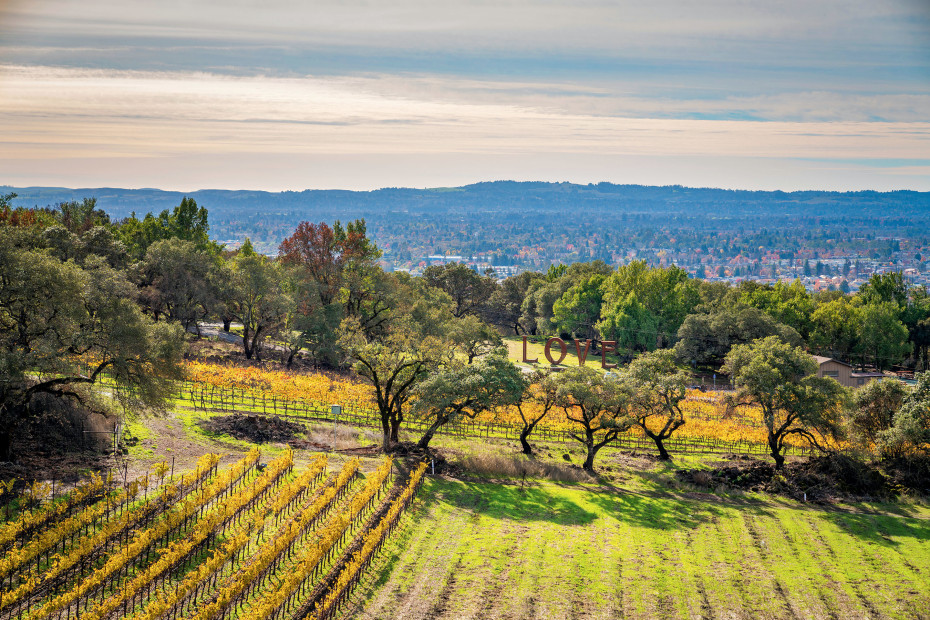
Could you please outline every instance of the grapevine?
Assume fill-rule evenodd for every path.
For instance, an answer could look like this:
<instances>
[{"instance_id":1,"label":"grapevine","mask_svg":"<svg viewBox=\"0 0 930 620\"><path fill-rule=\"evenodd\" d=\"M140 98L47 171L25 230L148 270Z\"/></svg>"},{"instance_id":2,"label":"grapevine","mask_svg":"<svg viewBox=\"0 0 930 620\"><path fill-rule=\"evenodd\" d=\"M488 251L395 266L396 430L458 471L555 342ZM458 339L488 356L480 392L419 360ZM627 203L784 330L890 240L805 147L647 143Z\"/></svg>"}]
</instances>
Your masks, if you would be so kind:
<instances>
[{"instance_id":1,"label":"grapevine","mask_svg":"<svg viewBox=\"0 0 930 620\"><path fill-rule=\"evenodd\" d=\"M241 511L261 495L286 471L293 465L293 453L289 451L281 457L271 462L255 483L247 486L240 492L228 499L216 510L210 513L198 522L193 531L184 540L172 542L158 560L144 570L139 572L129 583L121 585L117 594L89 611L84 617L88 620L100 620L116 610L121 603L132 598L151 582L159 578L194 551L216 530L241 515Z\"/></svg>"},{"instance_id":2,"label":"grapevine","mask_svg":"<svg viewBox=\"0 0 930 620\"><path fill-rule=\"evenodd\" d=\"M125 531L159 509L159 503L163 506L204 480L212 471L219 459L218 455L208 454L199 459L197 468L192 472L182 477L179 485L165 485L159 502L154 499L139 504L123 513L119 518L104 521L99 530L89 538L79 539L65 555L57 555L45 573L38 576L33 575L26 578L13 590L0 593L0 610L22 600L37 591L39 587L56 579L83 561L119 533ZM97 518L101 507L87 510L61 523L49 532L44 533L40 536L41 544L47 547L77 532ZM11 564L21 561L20 554L14 554L5 559Z\"/></svg>"},{"instance_id":3,"label":"grapevine","mask_svg":"<svg viewBox=\"0 0 930 620\"><path fill-rule=\"evenodd\" d=\"M201 490L196 496L184 501L153 527L138 533L131 543L110 557L104 565L90 576L82 580L78 587L51 600L35 611L33 617L39 618L69 605L105 584L112 575L123 569L125 565L151 546L200 512L205 504L227 490L241 478L258 460L258 451L254 448L247 456L223 472L209 485ZM93 539L65 558L60 558L50 571L62 571L72 566L92 548Z\"/></svg>"},{"instance_id":4,"label":"grapevine","mask_svg":"<svg viewBox=\"0 0 930 620\"><path fill-rule=\"evenodd\" d=\"M254 530L258 528L257 516L255 520L247 521L245 528L237 531L219 548L215 550L208 559L191 572L172 590L162 593L142 612L133 617L133 620L155 620L172 610L177 609L178 605L192 597L196 597L199 590L206 585L206 581L225 566L233 558L239 555L249 543ZM288 504L301 496L313 482L317 480L325 467L327 460L326 455L320 455L286 488L281 490L271 505L262 512L277 516Z\"/></svg>"},{"instance_id":5,"label":"grapevine","mask_svg":"<svg viewBox=\"0 0 930 620\"><path fill-rule=\"evenodd\" d=\"M367 566L374 554L378 550L417 490L425 472L427 466L424 461L412 472L407 485L391 505L387 512L377 525L365 534L360 548L345 565L339 574L333 587L309 617L318 620L329 617L351 589L356 583L361 571Z\"/></svg>"},{"instance_id":6,"label":"grapevine","mask_svg":"<svg viewBox=\"0 0 930 620\"><path fill-rule=\"evenodd\" d=\"M104 489L108 487L112 479L112 473L105 479L96 473L92 473L89 481L80 485L67 495L65 499L56 503L50 503L39 509L23 515L20 519L4 524L0 529L0 549L5 549L24 534L68 515L76 508L94 499L102 498Z\"/></svg>"},{"instance_id":7,"label":"grapevine","mask_svg":"<svg viewBox=\"0 0 930 620\"><path fill-rule=\"evenodd\" d=\"M272 564L283 554L289 553L297 539L316 519L337 495L355 476L358 466L358 459L354 459L345 464L338 477L335 484L318 497L316 501L302 511L299 516L287 524L279 536L263 545L247 565L222 587L213 601L201 608L195 616L195 620L211 620L225 613L227 609L255 587L259 580L272 568Z\"/></svg>"},{"instance_id":8,"label":"grapevine","mask_svg":"<svg viewBox=\"0 0 930 620\"><path fill-rule=\"evenodd\" d=\"M254 604L250 608L241 618L248 620L260 620L274 616L282 607L286 608L291 603L293 595L302 593L308 581L316 571L324 557L330 553L334 546L345 534L350 525L367 509L387 480L391 473L392 463L390 459L385 459L379 469L369 476L364 487L352 498L346 511L328 524L314 544L305 545L295 565L285 573L282 579L273 590L267 593Z\"/></svg>"}]
</instances>

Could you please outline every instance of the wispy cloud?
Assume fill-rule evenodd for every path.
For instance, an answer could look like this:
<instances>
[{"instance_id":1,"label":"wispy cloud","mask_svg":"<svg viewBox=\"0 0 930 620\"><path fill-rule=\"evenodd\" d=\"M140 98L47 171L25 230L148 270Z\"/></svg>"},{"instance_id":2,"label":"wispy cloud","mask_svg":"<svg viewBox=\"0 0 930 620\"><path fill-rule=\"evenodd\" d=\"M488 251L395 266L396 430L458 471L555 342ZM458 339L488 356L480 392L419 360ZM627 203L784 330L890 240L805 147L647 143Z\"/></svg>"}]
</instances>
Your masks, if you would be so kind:
<instances>
[{"instance_id":1,"label":"wispy cloud","mask_svg":"<svg viewBox=\"0 0 930 620\"><path fill-rule=\"evenodd\" d=\"M558 160L579 176L609 160L654 178L628 159L671 163L681 178L691 176L684 162L713 176L701 161L740 162L747 183L762 183L747 161L783 185L843 174L852 181L930 187L923 159L930 150L930 10L924 1L798 0L770 3L725 0L624 3L609 2L399 0L388 3L329 0L311 3L283 0L261 2L95 0L79 3L62 0L0 2L0 143L9 169L36 179L51 167L78 169L87 161L133 160L159 173L143 183L160 186L188 176L192 157L216 162L215 179L247 158L279 163L274 182L298 189L307 181L297 171L285 176L280 158L345 161L346 173L370 174L360 163L383 157L420 162L421 179L448 177L444 171L423 168L465 160L474 181L493 160L517 178L536 163L540 178L549 178Z\"/></svg>"},{"instance_id":2,"label":"wispy cloud","mask_svg":"<svg viewBox=\"0 0 930 620\"><path fill-rule=\"evenodd\" d=\"M408 92L399 92L392 80L382 92L378 79L233 77L199 73L164 73L31 67L5 67L2 71L5 95L0 105L7 126L0 128L3 140L34 144L28 151L37 157L47 150L83 156L95 150L173 154L184 152L331 152L335 153L406 152L589 152L632 154L712 154L724 156L839 157L859 152L875 157L916 158L930 151L930 122L769 121L651 118L640 101L610 115L572 108L553 90L540 97L525 96L506 102L462 96L457 102L440 86L436 87L444 96L430 97L426 82ZM691 102L687 109L700 113L701 102ZM712 102L707 109L720 109L721 102ZM548 105L554 99L562 106Z\"/></svg>"}]
</instances>

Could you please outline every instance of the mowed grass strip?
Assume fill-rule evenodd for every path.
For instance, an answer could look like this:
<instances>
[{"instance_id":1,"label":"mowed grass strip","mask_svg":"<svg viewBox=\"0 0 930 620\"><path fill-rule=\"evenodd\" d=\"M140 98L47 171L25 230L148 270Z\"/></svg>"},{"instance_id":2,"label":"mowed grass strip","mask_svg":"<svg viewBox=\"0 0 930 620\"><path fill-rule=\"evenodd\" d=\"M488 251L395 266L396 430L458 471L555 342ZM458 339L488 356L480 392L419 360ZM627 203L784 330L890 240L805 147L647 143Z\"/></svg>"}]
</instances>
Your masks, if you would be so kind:
<instances>
[{"instance_id":1,"label":"mowed grass strip","mask_svg":"<svg viewBox=\"0 0 930 620\"><path fill-rule=\"evenodd\" d=\"M520 618L920 618L930 606L930 521L899 516L860 515L753 503L734 503L683 499L651 493L615 492L545 483L529 487L429 479L418 502L354 596L357 619Z\"/></svg>"}]
</instances>

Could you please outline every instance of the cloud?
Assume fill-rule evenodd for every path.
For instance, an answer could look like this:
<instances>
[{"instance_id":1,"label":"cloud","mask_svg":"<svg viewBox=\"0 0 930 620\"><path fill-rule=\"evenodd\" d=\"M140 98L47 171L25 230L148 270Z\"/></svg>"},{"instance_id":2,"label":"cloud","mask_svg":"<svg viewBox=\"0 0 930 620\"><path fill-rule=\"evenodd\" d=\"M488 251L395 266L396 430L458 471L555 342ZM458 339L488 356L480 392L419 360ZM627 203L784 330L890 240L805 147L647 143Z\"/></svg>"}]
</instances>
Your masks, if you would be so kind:
<instances>
[{"instance_id":1,"label":"cloud","mask_svg":"<svg viewBox=\"0 0 930 620\"><path fill-rule=\"evenodd\" d=\"M489 56L505 63L508 58L559 56L589 61L599 56L621 61L672 61L684 59L706 63L745 63L759 67L862 67L869 65L918 64L927 70L930 21L924 0L895 0L880 3L863 0L781 0L777 2L748 2L741 0L638 2L439 1L431 0L288 2L166 1L155 3L138 0L38 0L13 2L0 15L0 39L47 47L64 40L66 47L94 47L98 40L139 47L135 62L158 61L181 62L170 53L171 48L210 48L273 48L281 51L272 66L280 66L302 54L318 52L373 58L387 56L400 63L415 63L423 52L463 59ZM235 63L249 65L246 54Z\"/></svg>"},{"instance_id":2,"label":"cloud","mask_svg":"<svg viewBox=\"0 0 930 620\"><path fill-rule=\"evenodd\" d=\"M823 170L824 160L872 158L898 164L867 166L839 162L846 179L925 183L925 166L901 163L926 157L930 101L930 12L924 0L844 0L761 2L726 0L645 2L492 0L298 1L89 0L78 4L66 0L0 1L0 145L21 174L40 173L43 163L93 161L145 162L175 179L188 178L193 159L222 168L238 157L278 163L280 158L373 161L393 157L416 164L424 180L450 177L428 162L459 161L483 171L479 160L501 158L516 177L536 161L540 178L551 178L553 161L571 162L614 161L630 167L629 157L652 163L688 158L694 170L708 168L694 162L781 161L796 179L816 178L799 167ZM300 188L299 175L272 174L290 187ZM150 164L184 161L185 170ZM674 169L689 177L683 164Z\"/></svg>"},{"instance_id":3,"label":"cloud","mask_svg":"<svg viewBox=\"0 0 930 620\"><path fill-rule=\"evenodd\" d=\"M121 153L127 156L233 152L294 153L538 153L542 152L650 155L676 154L765 157L833 157L918 158L930 151L930 122L855 122L719 120L684 118L658 118L644 113L642 102L631 100L637 114L594 114L586 110L540 104L560 97L497 97L482 101L462 95L461 100L429 96L428 81L404 93L389 79L384 90L378 79L236 77L197 73L118 71L31 67L4 67L0 73L6 95L0 103L0 139L26 159L53 155L79 157Z\"/></svg>"}]
</instances>

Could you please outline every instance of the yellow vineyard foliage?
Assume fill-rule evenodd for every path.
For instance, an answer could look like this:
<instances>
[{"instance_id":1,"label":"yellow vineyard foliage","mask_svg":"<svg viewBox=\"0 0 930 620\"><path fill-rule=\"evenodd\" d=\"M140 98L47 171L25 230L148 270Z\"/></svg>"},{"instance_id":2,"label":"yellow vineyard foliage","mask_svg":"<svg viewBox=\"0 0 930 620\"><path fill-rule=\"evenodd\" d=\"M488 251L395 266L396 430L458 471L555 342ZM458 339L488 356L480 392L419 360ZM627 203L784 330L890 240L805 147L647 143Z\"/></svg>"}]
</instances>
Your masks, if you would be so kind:
<instances>
[{"instance_id":1,"label":"yellow vineyard foliage","mask_svg":"<svg viewBox=\"0 0 930 620\"><path fill-rule=\"evenodd\" d=\"M317 404L337 403L349 408L362 411L373 411L375 406L371 387L365 383L333 374L315 373L299 374L256 368L241 368L201 362L188 362L187 372L189 380L203 385L259 393L266 398L270 396L295 402L309 402ZM727 406L721 393L691 390L682 405L686 424L676 431L675 438L765 444L767 437L766 431L761 422L761 413L755 408L732 409ZM477 417L475 422L507 425L520 429L523 423L515 406L486 412ZM536 427L541 430L558 431L576 430L576 426L566 418L564 411L555 407ZM529 417L541 414L543 406L530 402L522 406ZM803 440L788 440L789 444L800 446L805 445ZM635 435L642 432L634 428L628 433Z\"/></svg>"}]
</instances>

